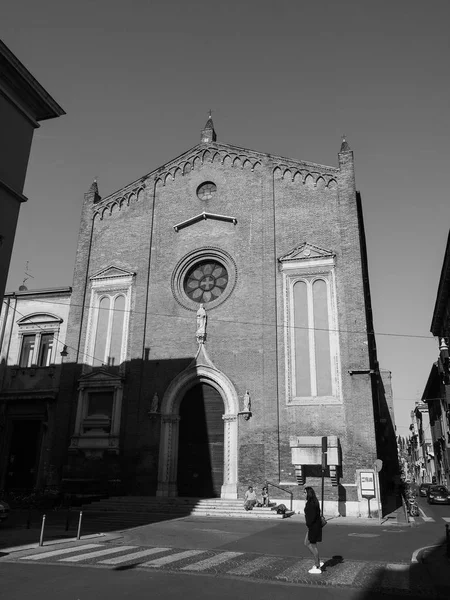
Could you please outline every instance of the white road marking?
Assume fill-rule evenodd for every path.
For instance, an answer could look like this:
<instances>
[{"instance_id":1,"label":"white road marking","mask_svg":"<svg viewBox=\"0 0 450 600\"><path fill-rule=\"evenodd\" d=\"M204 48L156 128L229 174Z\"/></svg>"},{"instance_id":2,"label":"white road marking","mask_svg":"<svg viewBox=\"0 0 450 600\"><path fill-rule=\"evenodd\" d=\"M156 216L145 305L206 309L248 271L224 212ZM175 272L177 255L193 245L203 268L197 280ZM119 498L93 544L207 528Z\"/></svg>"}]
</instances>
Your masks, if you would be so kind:
<instances>
[{"instance_id":1,"label":"white road marking","mask_svg":"<svg viewBox=\"0 0 450 600\"><path fill-rule=\"evenodd\" d=\"M393 563L385 565L385 571L383 575L381 583L381 587L386 588L409 590L410 586L409 573L410 565L406 564L398 564Z\"/></svg>"},{"instance_id":2,"label":"white road marking","mask_svg":"<svg viewBox=\"0 0 450 600\"><path fill-rule=\"evenodd\" d=\"M133 560L138 559L155 554L160 553L171 550L171 548L153 548L122 556L104 560L99 562L99 564L111 565L115 565Z\"/></svg>"},{"instance_id":3,"label":"white road marking","mask_svg":"<svg viewBox=\"0 0 450 600\"><path fill-rule=\"evenodd\" d=\"M183 559L198 555L199 554L205 553L205 550L186 550L188 551L178 552L178 553L152 560L141 564L140 566L151 567L158 567L162 566L183 560Z\"/></svg>"},{"instance_id":4,"label":"white road marking","mask_svg":"<svg viewBox=\"0 0 450 600\"><path fill-rule=\"evenodd\" d=\"M227 574L240 575L249 575L281 559L269 556L263 556L250 561L231 570L227 571Z\"/></svg>"},{"instance_id":5,"label":"white road marking","mask_svg":"<svg viewBox=\"0 0 450 600\"><path fill-rule=\"evenodd\" d=\"M442 517L443 520L447 522L450 522L450 517Z\"/></svg>"},{"instance_id":6,"label":"white road marking","mask_svg":"<svg viewBox=\"0 0 450 600\"><path fill-rule=\"evenodd\" d=\"M85 550L91 548L98 548L104 546L97 544L86 544L81 546L62 549L47 552L43 553L30 555L31 556L21 557L20 560L39 560L56 556L61 555L77 552L80 550Z\"/></svg>"},{"instance_id":7,"label":"white road marking","mask_svg":"<svg viewBox=\"0 0 450 600\"><path fill-rule=\"evenodd\" d=\"M428 517L420 506L418 507L422 517L425 522L432 522L436 521L431 517Z\"/></svg>"},{"instance_id":8,"label":"white road marking","mask_svg":"<svg viewBox=\"0 0 450 600\"><path fill-rule=\"evenodd\" d=\"M218 565L231 559L238 556L240 556L244 553L238 552L225 552L201 561L192 565L185 566L180 570L200 571L205 570L211 567Z\"/></svg>"},{"instance_id":9,"label":"white road marking","mask_svg":"<svg viewBox=\"0 0 450 600\"><path fill-rule=\"evenodd\" d=\"M90 552L75 556L61 559L60 558L59 562L80 562L84 560L90 559L117 553L128 550L132 550L136 548L136 546L117 546L119 547L108 548L94 552Z\"/></svg>"},{"instance_id":10,"label":"white road marking","mask_svg":"<svg viewBox=\"0 0 450 600\"><path fill-rule=\"evenodd\" d=\"M295 564L278 574L275 578L281 580L290 582L294 582L305 577L305 574L307 574L308 570L314 566L314 562L313 558L309 559L304 559L295 563ZM317 577L320 577L320 574L317 574Z\"/></svg>"}]
</instances>

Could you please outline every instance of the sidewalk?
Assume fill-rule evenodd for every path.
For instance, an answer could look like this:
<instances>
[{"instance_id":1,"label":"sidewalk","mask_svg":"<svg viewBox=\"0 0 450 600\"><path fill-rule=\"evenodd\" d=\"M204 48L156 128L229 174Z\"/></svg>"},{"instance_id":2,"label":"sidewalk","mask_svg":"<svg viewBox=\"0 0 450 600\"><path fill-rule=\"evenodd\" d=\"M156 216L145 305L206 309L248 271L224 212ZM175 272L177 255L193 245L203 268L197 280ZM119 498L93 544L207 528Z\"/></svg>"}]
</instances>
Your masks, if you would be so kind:
<instances>
[{"instance_id":1,"label":"sidewalk","mask_svg":"<svg viewBox=\"0 0 450 600\"><path fill-rule=\"evenodd\" d=\"M27 511L15 511L8 520L0 526L0 553L4 547L9 549L15 546L39 544L42 520L42 512L37 512L32 515L30 528L27 528L27 521L29 517ZM70 516L69 530L66 532L66 525L67 511L48 511L46 515L46 521L44 533L44 545L47 546L53 543L58 543L75 539L77 534L79 511L73 510ZM384 517L380 520L376 518L338 517L326 517L329 524L341 526L360 526L364 527L371 526L409 526L405 519L403 509L399 509L390 515ZM138 530L142 526L130 527L122 527L112 524L105 524L105 513L97 522L93 514L83 517L81 532L82 538L100 533L117 536L126 535L128 531ZM304 523L304 514L295 514L289 517L289 521ZM258 520L263 529L272 523L272 521ZM171 523L187 517L182 517L178 519L167 519L166 523ZM209 522L214 523L214 517L205 517Z\"/></svg>"}]
</instances>

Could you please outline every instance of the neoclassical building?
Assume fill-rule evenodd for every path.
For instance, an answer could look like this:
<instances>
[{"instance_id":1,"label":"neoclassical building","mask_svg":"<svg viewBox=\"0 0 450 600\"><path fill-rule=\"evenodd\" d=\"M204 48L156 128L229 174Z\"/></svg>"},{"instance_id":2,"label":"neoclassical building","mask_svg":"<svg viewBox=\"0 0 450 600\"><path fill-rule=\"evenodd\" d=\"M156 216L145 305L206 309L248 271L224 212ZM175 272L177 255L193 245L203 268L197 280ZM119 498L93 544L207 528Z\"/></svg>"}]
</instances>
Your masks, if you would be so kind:
<instances>
[{"instance_id":1,"label":"neoclassical building","mask_svg":"<svg viewBox=\"0 0 450 600\"><path fill-rule=\"evenodd\" d=\"M342 514L366 514L368 501L362 496L360 473L374 470L377 459L384 460L380 474L381 492L396 466L395 438L386 394L376 358L361 202L355 183L353 152L344 138L334 167L278 156L219 142L210 116L196 146L107 197L101 198L96 181L84 197L66 338L66 349L57 405L57 424L51 450L64 489L73 490L83 482L112 492L140 495L239 498L250 483L258 488L267 481L291 491L299 507L302 499L298 484L320 485L322 450L327 450L325 501Z\"/></svg>"}]
</instances>

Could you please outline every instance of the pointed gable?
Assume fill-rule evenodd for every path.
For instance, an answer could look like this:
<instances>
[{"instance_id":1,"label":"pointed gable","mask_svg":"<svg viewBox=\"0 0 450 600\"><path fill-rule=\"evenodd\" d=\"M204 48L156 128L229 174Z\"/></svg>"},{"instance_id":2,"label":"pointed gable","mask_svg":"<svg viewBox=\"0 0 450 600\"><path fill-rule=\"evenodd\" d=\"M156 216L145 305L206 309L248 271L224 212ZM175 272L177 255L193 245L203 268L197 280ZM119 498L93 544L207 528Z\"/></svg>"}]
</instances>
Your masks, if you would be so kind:
<instances>
[{"instance_id":1,"label":"pointed gable","mask_svg":"<svg viewBox=\"0 0 450 600\"><path fill-rule=\"evenodd\" d=\"M335 253L331 251L309 243L305 242L300 245L278 259L280 263L288 263L294 261L319 260L330 259L334 259Z\"/></svg>"},{"instance_id":2,"label":"pointed gable","mask_svg":"<svg viewBox=\"0 0 450 600\"><path fill-rule=\"evenodd\" d=\"M91 281L97 281L106 279L127 278L135 276L135 272L129 271L113 265L109 265L111 266L106 267L90 277Z\"/></svg>"}]
</instances>

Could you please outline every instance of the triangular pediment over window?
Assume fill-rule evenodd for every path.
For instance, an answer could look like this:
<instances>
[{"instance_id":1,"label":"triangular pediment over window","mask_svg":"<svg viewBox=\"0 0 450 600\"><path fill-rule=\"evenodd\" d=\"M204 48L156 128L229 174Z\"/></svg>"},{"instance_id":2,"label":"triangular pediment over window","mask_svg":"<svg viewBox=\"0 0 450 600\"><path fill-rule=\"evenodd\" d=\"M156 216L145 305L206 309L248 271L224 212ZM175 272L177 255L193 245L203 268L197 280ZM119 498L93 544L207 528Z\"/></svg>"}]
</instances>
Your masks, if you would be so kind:
<instances>
[{"instance_id":1,"label":"triangular pediment over window","mask_svg":"<svg viewBox=\"0 0 450 600\"><path fill-rule=\"evenodd\" d=\"M98 280L115 278L126 277L131 277L135 275L135 273L115 266L111 265L93 275L90 279L93 280Z\"/></svg>"},{"instance_id":2,"label":"triangular pediment over window","mask_svg":"<svg viewBox=\"0 0 450 600\"><path fill-rule=\"evenodd\" d=\"M335 253L330 250L325 249L315 245L305 242L299 246L290 251L290 252L279 258L279 262L284 262L304 260L335 258Z\"/></svg>"},{"instance_id":3,"label":"triangular pediment over window","mask_svg":"<svg viewBox=\"0 0 450 600\"><path fill-rule=\"evenodd\" d=\"M79 378L79 384L82 386L100 384L104 384L106 383L111 384L121 381L121 377L115 373L111 373L105 369L100 368L94 371L87 373L83 375Z\"/></svg>"}]
</instances>

